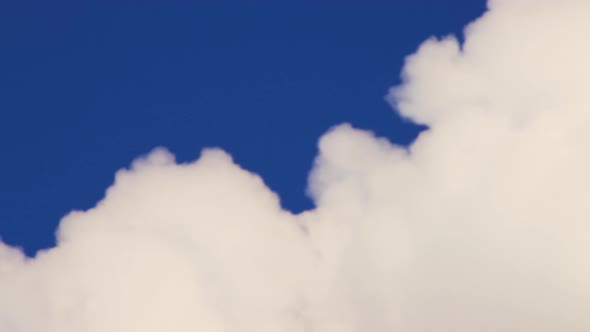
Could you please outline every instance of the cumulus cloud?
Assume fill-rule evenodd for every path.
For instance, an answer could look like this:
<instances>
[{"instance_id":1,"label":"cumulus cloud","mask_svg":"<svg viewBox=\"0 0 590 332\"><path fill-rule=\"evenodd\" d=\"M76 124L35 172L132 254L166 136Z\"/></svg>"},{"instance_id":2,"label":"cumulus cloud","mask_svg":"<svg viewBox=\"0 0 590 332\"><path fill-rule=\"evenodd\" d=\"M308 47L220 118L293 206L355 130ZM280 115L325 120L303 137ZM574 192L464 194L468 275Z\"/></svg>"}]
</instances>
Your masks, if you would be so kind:
<instances>
[{"instance_id":1,"label":"cumulus cloud","mask_svg":"<svg viewBox=\"0 0 590 332\"><path fill-rule=\"evenodd\" d=\"M488 12L466 28L462 46L454 37L427 40L405 63L402 86L393 88L387 97L404 116L429 126L408 150L347 125L336 126L319 140L320 151L310 176L309 189L317 208L295 215L281 209L278 198L258 176L240 168L225 151L205 150L197 161L180 165L167 150L158 149L119 172L104 199L92 210L71 213L60 222L57 247L30 258L0 242L0 332L139 331L252 331L335 332L386 331L413 332L557 331L582 332L590 331L590 242L588 238L590 211L590 96L588 89L590 49L590 2L571 0L490 0Z\"/></svg>"}]
</instances>

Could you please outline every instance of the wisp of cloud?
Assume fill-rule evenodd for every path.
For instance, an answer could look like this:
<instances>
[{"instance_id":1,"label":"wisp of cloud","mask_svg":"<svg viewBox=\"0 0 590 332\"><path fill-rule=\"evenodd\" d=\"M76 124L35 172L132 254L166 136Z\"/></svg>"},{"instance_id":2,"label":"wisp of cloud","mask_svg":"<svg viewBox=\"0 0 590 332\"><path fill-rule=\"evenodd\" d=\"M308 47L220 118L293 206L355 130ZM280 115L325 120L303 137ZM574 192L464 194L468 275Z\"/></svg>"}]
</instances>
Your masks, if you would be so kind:
<instances>
[{"instance_id":1,"label":"wisp of cloud","mask_svg":"<svg viewBox=\"0 0 590 332\"><path fill-rule=\"evenodd\" d=\"M403 84L392 89L387 98L403 116L429 126L408 149L345 124L333 128L319 140L319 154L310 175L308 189L316 208L296 215L281 209L278 196L267 188L261 178L237 166L226 152L214 149L205 150L197 161L180 165L168 151L159 148L119 172L103 200L90 210L69 213L59 224L57 246L29 259L16 249L0 243L0 332L163 332L364 332L442 332L590 332L590 86L590 2L583 0L490 0L486 14L465 28L465 42L461 44L453 37L426 40L415 54L408 57L403 72Z\"/></svg>"}]
</instances>

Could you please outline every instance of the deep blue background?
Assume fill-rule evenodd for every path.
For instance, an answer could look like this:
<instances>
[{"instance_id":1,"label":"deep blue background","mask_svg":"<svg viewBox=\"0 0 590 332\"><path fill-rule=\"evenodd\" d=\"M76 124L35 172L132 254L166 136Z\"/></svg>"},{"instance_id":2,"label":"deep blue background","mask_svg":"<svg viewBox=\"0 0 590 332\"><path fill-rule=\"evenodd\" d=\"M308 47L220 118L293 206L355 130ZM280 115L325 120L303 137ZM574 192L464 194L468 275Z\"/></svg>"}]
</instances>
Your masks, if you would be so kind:
<instances>
[{"instance_id":1,"label":"deep blue background","mask_svg":"<svg viewBox=\"0 0 590 332\"><path fill-rule=\"evenodd\" d=\"M409 144L420 128L402 121L383 99L389 86L397 84L404 57L414 51L421 41L432 35L460 34L463 26L485 10L484 0L296 1L112 1L4 1L0 6L0 235L4 242L23 247L30 256L39 249L54 245L54 230L60 218L72 209L86 209L93 206L112 182L115 171L156 146L167 146L181 162L195 159L204 146L219 146L230 152L243 167L261 174L270 187L281 195L283 205L294 212L309 208L312 204L304 195L307 174L311 166L319 136L336 123L349 122L357 127L369 129L400 144Z\"/></svg>"}]
</instances>

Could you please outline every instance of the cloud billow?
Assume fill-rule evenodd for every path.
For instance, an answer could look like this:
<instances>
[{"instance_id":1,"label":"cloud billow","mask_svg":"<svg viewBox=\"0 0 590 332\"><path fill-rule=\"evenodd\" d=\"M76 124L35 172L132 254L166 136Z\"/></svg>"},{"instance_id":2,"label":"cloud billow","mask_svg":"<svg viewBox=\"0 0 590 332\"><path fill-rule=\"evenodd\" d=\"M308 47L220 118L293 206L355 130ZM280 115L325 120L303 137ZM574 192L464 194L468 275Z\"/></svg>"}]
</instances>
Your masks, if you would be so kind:
<instances>
[{"instance_id":1,"label":"cloud billow","mask_svg":"<svg viewBox=\"0 0 590 332\"><path fill-rule=\"evenodd\" d=\"M240 168L225 151L206 149L197 161L179 165L165 149L157 149L119 172L104 199L91 210L69 214L60 223L57 246L30 258L0 242L0 331L21 332L239 331L348 332L370 331L429 332L433 331L484 332L560 331L583 332L590 330L590 245L588 240L590 212L590 127L589 60L590 2L574 0L490 0L488 12L466 28L462 46L452 37L428 40L405 63L402 86L393 88L387 98L402 115L430 127L407 149L345 124L335 127L320 139L319 152L307 186L317 207L297 215L281 209L278 198L258 176Z\"/></svg>"}]
</instances>

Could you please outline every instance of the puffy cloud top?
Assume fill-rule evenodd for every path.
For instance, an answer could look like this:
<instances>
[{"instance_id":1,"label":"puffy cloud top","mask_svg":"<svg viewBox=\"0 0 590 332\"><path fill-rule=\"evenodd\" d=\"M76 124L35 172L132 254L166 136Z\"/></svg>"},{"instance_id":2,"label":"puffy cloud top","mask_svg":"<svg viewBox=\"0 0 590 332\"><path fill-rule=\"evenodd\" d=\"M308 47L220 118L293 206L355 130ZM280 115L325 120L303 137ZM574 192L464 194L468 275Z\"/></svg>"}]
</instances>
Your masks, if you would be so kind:
<instances>
[{"instance_id":1,"label":"puffy cloud top","mask_svg":"<svg viewBox=\"0 0 590 332\"><path fill-rule=\"evenodd\" d=\"M454 37L427 40L407 61L403 71L404 84L391 90L388 98L403 115L430 126L408 150L347 125L336 126L319 140L320 152L310 176L309 189L317 208L295 215L281 209L278 197L255 175L239 167L221 150L205 150L197 161L180 165L165 149L158 149L117 173L116 181L93 210L72 212L60 222L57 247L30 258L0 242L0 331L19 332L243 331L344 332L374 331L425 332L437 331L492 332L552 331L587 332L590 328L590 242L588 238L590 214L590 95L587 91L590 74L590 44L586 35L590 28L590 2L572 0L492 0L487 13L466 28L463 46Z\"/></svg>"}]
</instances>

